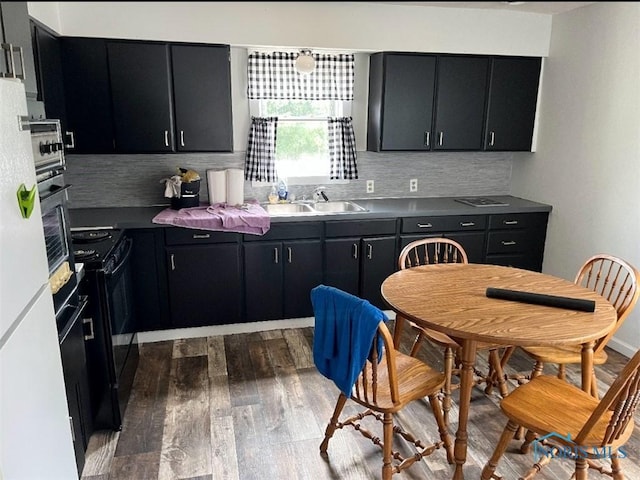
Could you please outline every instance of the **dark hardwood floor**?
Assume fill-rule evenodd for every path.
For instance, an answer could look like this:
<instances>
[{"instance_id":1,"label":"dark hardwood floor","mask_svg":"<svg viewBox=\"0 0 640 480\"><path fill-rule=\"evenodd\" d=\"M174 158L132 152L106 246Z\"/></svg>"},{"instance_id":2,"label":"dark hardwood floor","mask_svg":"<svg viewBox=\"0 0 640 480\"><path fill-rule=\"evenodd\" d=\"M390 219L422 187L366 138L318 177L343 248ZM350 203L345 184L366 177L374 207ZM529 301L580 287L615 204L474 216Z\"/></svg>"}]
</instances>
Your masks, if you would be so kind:
<instances>
[{"instance_id":1,"label":"dark hardwood floor","mask_svg":"<svg viewBox=\"0 0 640 480\"><path fill-rule=\"evenodd\" d=\"M122 432L98 431L91 438L82 480L121 480L172 479L179 480L352 479L380 479L381 457L379 448L351 429L338 430L329 444L329 462L319 456L319 447L338 394L336 387L316 371L312 357L313 328L301 328L150 343L141 346L141 357L132 395L126 410ZM485 395L480 388L474 388L469 424L469 442L465 478L478 479L483 465L492 452L507 419L499 412L499 395ZM416 401L397 416L399 423L429 440L437 438L437 430L427 402ZM396 477L407 479L450 479L453 471L441 449ZM533 454L523 455L515 452L519 443L515 440L496 470L505 480L518 478L533 462ZM640 427L636 429L626 449L627 455L621 462L628 480L640 479ZM600 391L604 392L627 359L611 350L608 365L597 367ZM566 460L554 460L536 479L569 479L572 463ZM507 372L528 371L532 362L518 351L508 365ZM423 348L421 356L433 366L442 367L442 354L438 348ZM568 368L568 379L579 386L580 376L577 368ZM453 406L450 430L455 435L458 410ZM486 368L486 363L480 358L478 368ZM589 472L590 478L600 477L596 472Z\"/></svg>"}]
</instances>

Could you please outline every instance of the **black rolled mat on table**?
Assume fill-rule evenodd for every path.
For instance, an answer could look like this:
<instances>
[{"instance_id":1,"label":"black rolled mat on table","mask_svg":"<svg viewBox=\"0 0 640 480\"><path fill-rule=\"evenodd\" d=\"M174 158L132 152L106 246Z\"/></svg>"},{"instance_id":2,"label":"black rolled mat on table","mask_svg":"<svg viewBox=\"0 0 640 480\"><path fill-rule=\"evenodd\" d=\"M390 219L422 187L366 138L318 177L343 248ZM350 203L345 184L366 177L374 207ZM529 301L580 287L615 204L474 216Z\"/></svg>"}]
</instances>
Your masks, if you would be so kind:
<instances>
[{"instance_id":1,"label":"black rolled mat on table","mask_svg":"<svg viewBox=\"0 0 640 480\"><path fill-rule=\"evenodd\" d=\"M494 298L521 302L546 306L590 312L595 312L595 301L542 294L497 288L491 287L486 288L486 296L490 298Z\"/></svg>"}]
</instances>

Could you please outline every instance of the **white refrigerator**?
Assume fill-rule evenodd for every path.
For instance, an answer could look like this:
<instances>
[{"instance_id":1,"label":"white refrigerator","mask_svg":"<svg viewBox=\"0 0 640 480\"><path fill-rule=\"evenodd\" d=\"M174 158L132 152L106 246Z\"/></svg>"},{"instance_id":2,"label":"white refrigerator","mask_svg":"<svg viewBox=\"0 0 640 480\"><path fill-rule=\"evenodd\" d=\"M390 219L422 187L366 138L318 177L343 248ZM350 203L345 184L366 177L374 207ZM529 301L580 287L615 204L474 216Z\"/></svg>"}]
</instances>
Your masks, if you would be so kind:
<instances>
[{"instance_id":1,"label":"white refrigerator","mask_svg":"<svg viewBox=\"0 0 640 480\"><path fill-rule=\"evenodd\" d=\"M29 131L21 129L21 119L27 119L26 95L22 82L14 79L0 79L0 341L0 480L66 480L78 478L75 461L52 296L48 281L48 267L40 206L37 192L35 169ZM28 191L36 187L33 210L29 218L23 218L18 200L18 190L22 184Z\"/></svg>"}]
</instances>

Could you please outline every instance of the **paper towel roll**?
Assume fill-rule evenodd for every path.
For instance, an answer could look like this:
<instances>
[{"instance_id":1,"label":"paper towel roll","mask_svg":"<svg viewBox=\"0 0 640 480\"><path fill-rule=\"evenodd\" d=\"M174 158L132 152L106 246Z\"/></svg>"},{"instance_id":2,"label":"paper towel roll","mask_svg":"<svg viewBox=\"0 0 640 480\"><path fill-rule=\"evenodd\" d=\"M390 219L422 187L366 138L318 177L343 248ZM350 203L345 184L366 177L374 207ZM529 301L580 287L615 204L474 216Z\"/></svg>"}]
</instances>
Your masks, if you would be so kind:
<instances>
[{"instance_id":1,"label":"paper towel roll","mask_svg":"<svg viewBox=\"0 0 640 480\"><path fill-rule=\"evenodd\" d=\"M217 171L215 170L206 170L207 177L209 200L210 205L227 202L227 192L226 171L222 170Z\"/></svg>"},{"instance_id":2,"label":"paper towel roll","mask_svg":"<svg viewBox=\"0 0 640 480\"><path fill-rule=\"evenodd\" d=\"M226 176L227 204L234 206L240 205L244 203L244 171L241 169L226 169Z\"/></svg>"}]
</instances>

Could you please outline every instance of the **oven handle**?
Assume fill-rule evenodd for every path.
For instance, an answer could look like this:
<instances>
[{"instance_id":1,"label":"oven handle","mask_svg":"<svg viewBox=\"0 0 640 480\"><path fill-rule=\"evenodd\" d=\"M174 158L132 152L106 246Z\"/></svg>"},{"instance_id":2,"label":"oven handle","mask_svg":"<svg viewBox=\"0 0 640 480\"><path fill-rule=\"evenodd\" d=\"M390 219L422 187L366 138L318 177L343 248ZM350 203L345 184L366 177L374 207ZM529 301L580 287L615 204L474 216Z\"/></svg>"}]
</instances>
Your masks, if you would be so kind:
<instances>
[{"instance_id":1,"label":"oven handle","mask_svg":"<svg viewBox=\"0 0 640 480\"><path fill-rule=\"evenodd\" d=\"M69 309L74 309L75 311L62 327L62 331L59 340L60 345L64 341L71 330L73 326L81 315L83 315L86 308L88 304L88 297L85 295L80 295L78 305L74 305L69 303L63 307L62 311Z\"/></svg>"},{"instance_id":2,"label":"oven handle","mask_svg":"<svg viewBox=\"0 0 640 480\"><path fill-rule=\"evenodd\" d=\"M65 191L71 187L73 185L67 184L63 186L52 185L52 189L50 189L49 193L45 195L40 197L41 202L47 201L57 195ZM53 187L57 187L58 188L53 188Z\"/></svg>"},{"instance_id":3,"label":"oven handle","mask_svg":"<svg viewBox=\"0 0 640 480\"><path fill-rule=\"evenodd\" d=\"M109 277L114 277L125 267L128 260L132 252L133 248L133 244L132 239L128 238L125 240L128 246L125 254L119 264L110 272L106 272L105 275Z\"/></svg>"}]
</instances>

